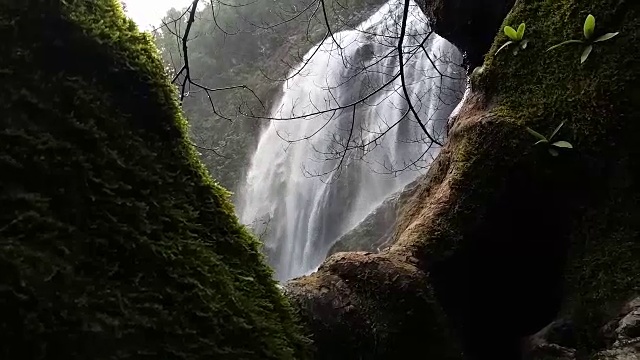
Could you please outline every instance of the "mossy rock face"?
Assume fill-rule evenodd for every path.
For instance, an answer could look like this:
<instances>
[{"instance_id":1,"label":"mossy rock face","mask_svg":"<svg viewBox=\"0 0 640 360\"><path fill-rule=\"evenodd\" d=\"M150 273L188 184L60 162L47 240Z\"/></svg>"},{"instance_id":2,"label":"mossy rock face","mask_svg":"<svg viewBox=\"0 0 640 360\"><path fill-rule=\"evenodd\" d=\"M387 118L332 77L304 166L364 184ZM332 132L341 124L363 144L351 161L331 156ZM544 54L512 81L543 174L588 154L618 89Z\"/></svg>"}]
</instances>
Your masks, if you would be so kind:
<instances>
[{"instance_id":1,"label":"mossy rock face","mask_svg":"<svg viewBox=\"0 0 640 360\"><path fill-rule=\"evenodd\" d=\"M548 135L563 120L566 125L556 140L569 140L574 146L571 169L581 172L573 185L578 188L576 208L562 220L571 224L563 310L570 314L580 331L578 351L589 352L601 346L597 338L600 326L630 296L640 292L640 184L639 180L640 128L640 57L631 55L640 53L640 2L623 0L553 1L520 0L503 24L515 27L524 21L527 26L525 37L530 40L528 48L514 57L510 51L487 57L484 73L478 81L481 87L498 99L496 112L507 119L524 124ZM583 64L580 57L586 45L571 44L546 52L551 46L570 39L584 39L583 25L588 13L596 17L595 37L610 32L621 32L611 40L594 44L593 52ZM491 54L508 39L503 35L499 35ZM563 170L557 176L572 177L576 173L565 175Z\"/></svg>"},{"instance_id":2,"label":"mossy rock face","mask_svg":"<svg viewBox=\"0 0 640 360\"><path fill-rule=\"evenodd\" d=\"M436 283L436 292L444 303L450 304L449 312L469 311L458 318L461 323L474 319L476 333L485 322L526 336L553 319L559 309L578 327L578 353L591 353L601 347L597 335L611 311L640 290L640 189L639 183L640 123L640 58L632 55L640 52L640 2L621 0L564 0L560 1L518 0L503 24L517 28L520 23L526 23L527 48L514 55L511 47L495 55L499 47L509 40L500 29L485 62L483 72L471 78L475 97L463 110L452 136L451 163L447 179L452 198L456 199L453 210L438 218L437 231L423 238ZM596 17L596 37L608 32L621 32L616 38L596 44L588 60L580 62L585 45L571 44L549 51L551 46L570 39L583 39L583 25L588 13ZM560 149L558 158L551 156L525 129L529 127L548 136L563 121L565 125L554 140L568 140L575 149ZM488 295L472 305L458 299L480 291Z\"/></svg>"},{"instance_id":3,"label":"mossy rock face","mask_svg":"<svg viewBox=\"0 0 640 360\"><path fill-rule=\"evenodd\" d=\"M0 320L0 359L304 359L307 344L259 251L259 245L236 220L227 193L207 175L185 138L185 122L175 101L175 90L168 82L151 39L126 18L116 0L20 1L0 1L0 30L4 35L0 48Z\"/></svg>"},{"instance_id":4,"label":"mossy rock face","mask_svg":"<svg viewBox=\"0 0 640 360\"><path fill-rule=\"evenodd\" d=\"M502 25L516 26L525 21L528 47L514 56L510 47L496 55L496 51L508 40L501 27L485 61L483 71L472 76L472 91L452 126L449 141L430 170L435 174L409 202L398 227L398 240L389 252L400 255L410 254L419 260L418 267L428 274L440 303L455 324L471 358L499 358L494 340L501 337L502 349L512 348L508 358L518 357L519 338L536 332L560 315L577 325L578 354L592 353L601 348L598 338L599 329L629 296L637 294L640 286L640 184L636 174L640 174L640 141L640 58L635 56L640 50L640 2L620 0L518 0ZM621 32L616 38L596 44L590 57L581 65L583 46L572 44L547 52L550 47L566 40L583 38L583 23L590 12L596 19L596 36L609 32ZM554 139L569 141L575 149L560 149L557 157L551 156L544 146L533 146L537 140L525 130L529 127L548 136L563 121L565 125Z\"/></svg>"}]
</instances>

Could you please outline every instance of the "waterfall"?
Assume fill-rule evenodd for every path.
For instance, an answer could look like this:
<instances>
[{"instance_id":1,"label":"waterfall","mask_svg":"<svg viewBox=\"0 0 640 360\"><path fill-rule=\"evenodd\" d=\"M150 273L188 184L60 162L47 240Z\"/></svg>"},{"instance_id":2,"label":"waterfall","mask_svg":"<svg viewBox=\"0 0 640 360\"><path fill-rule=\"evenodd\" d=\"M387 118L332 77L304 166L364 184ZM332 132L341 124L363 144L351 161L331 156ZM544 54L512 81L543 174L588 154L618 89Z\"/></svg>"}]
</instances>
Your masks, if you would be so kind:
<instances>
[{"instance_id":1,"label":"waterfall","mask_svg":"<svg viewBox=\"0 0 640 360\"><path fill-rule=\"evenodd\" d=\"M275 270L279 281L283 281L313 271L324 259L331 245L342 235L354 227L389 196L422 174L439 149L425 134L410 111L401 87L397 46L403 14L403 3L392 0L354 29L335 33L309 51L283 86L281 98L271 111L272 120L261 136L244 184L239 190L237 207L241 222L249 226L263 240L268 260ZM430 34L426 18L416 4L412 2L407 21L406 33L403 43L403 58L405 79L413 106L429 132L442 141L445 135L448 116L458 103L464 90L465 77L461 67L462 57L455 47L435 34Z\"/></svg>"}]
</instances>

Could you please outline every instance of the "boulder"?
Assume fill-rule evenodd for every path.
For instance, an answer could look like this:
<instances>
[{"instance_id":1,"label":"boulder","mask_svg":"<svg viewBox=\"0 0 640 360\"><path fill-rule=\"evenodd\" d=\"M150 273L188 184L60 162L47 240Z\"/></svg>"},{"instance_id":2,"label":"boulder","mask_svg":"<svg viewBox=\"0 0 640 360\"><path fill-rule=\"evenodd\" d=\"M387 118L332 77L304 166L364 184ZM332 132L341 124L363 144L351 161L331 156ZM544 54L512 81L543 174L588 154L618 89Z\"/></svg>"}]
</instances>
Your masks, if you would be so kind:
<instances>
[{"instance_id":1,"label":"boulder","mask_svg":"<svg viewBox=\"0 0 640 360\"><path fill-rule=\"evenodd\" d=\"M419 354L426 359L461 360L460 348L445 320L444 314L435 301L432 290L424 274L415 267L402 260L367 252L335 253L326 260L316 273L290 281L285 285L285 292L300 312L303 322L313 335L314 359L334 360L412 358Z\"/></svg>"},{"instance_id":2,"label":"boulder","mask_svg":"<svg viewBox=\"0 0 640 360\"><path fill-rule=\"evenodd\" d=\"M625 304L619 314L614 317L601 331L603 343L608 343L607 348L596 353L589 359L594 360L640 360L640 327L637 320L638 312L640 308L640 298L636 298ZM567 337L567 333L573 333L573 324L563 320L556 320L535 335L528 339L529 346L524 360L572 360L577 359L576 344L569 340L572 336Z\"/></svg>"}]
</instances>

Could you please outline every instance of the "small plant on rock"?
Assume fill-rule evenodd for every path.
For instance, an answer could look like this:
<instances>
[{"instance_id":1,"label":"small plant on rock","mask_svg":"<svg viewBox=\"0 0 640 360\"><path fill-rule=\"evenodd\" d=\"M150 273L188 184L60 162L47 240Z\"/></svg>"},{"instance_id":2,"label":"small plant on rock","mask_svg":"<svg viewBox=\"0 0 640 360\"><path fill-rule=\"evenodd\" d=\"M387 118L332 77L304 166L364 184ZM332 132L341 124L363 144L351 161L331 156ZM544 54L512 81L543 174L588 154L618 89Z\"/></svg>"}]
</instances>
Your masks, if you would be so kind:
<instances>
[{"instance_id":1,"label":"small plant on rock","mask_svg":"<svg viewBox=\"0 0 640 360\"><path fill-rule=\"evenodd\" d=\"M525 50L528 44L528 39L523 39L525 30L525 23L521 23L517 31L513 28L509 26L505 26L504 32L510 39L496 51L496 55L502 50L510 45L515 44L518 46L513 50L513 55L517 55L520 49Z\"/></svg>"},{"instance_id":2,"label":"small plant on rock","mask_svg":"<svg viewBox=\"0 0 640 360\"><path fill-rule=\"evenodd\" d=\"M558 148L564 148L573 149L573 145L566 141L560 141L552 142L553 139L557 134L564 124L564 122L560 123L548 138L528 127L525 128L530 134L539 140L533 145L543 145L548 146L548 152L553 156L558 156L559 154Z\"/></svg>"},{"instance_id":3,"label":"small plant on rock","mask_svg":"<svg viewBox=\"0 0 640 360\"><path fill-rule=\"evenodd\" d=\"M552 50L561 46L569 44L587 44L583 51L581 58L581 63L584 63L587 59L592 51L595 43L606 41L611 39L619 34L619 32L611 33L607 33L601 36L594 38L595 24L595 16L589 14L586 19L583 28L584 36L585 40L569 40L553 46L546 51Z\"/></svg>"}]
</instances>

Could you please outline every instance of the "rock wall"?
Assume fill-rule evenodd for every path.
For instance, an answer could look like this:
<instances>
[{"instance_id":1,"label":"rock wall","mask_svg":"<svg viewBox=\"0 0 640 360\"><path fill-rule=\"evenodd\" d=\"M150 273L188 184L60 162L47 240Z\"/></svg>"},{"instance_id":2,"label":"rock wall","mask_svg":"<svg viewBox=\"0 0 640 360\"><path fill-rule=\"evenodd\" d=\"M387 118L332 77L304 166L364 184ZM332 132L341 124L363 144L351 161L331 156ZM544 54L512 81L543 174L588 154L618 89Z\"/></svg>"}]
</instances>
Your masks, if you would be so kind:
<instances>
[{"instance_id":1,"label":"rock wall","mask_svg":"<svg viewBox=\"0 0 640 360\"><path fill-rule=\"evenodd\" d=\"M639 188L635 173L640 173L640 165L637 161L640 109L640 94L635 83L640 76L640 58L627 56L640 50L640 44L633 40L640 34L640 2L592 0L551 2L535 1L519 1L503 24L513 26L526 21L528 29L525 36L530 39L529 48L515 57L508 51L495 56L496 49L507 40L503 34L498 37L485 63L485 71L473 83L494 100L492 112L509 123L523 124L548 134L564 120L565 126L557 140L570 140L575 150L563 152L558 158L544 160L550 164L555 162L562 167L557 169L543 165L535 172L550 171L549 176L555 178L540 195L546 205L532 205L540 200L520 205L536 209L519 214L530 214L537 220L522 229L539 228L539 239L556 239L567 244L566 263L558 290L560 316L571 319L576 325L578 353L585 354L601 349L605 345L599 338L600 329L629 297L640 293L640 246L638 235L640 223ZM570 39L584 39L583 25L588 13L596 17L595 37L611 32L621 32L617 37L594 45L592 53L583 64L580 59L586 45L571 44L548 52L548 47ZM556 214L557 227L544 227L542 220L556 213L548 207L558 203L563 209ZM541 261L534 265L539 272L548 266L548 262ZM516 154L507 149L500 154ZM507 137L504 142L515 140Z\"/></svg>"},{"instance_id":2,"label":"rock wall","mask_svg":"<svg viewBox=\"0 0 640 360\"><path fill-rule=\"evenodd\" d=\"M392 245L395 226L401 210L413 193L417 188L419 183L422 179L418 178L388 198L351 230L339 238L329 251L328 256L338 252L359 251L378 252Z\"/></svg>"},{"instance_id":3,"label":"rock wall","mask_svg":"<svg viewBox=\"0 0 640 360\"><path fill-rule=\"evenodd\" d=\"M133 22L125 18L117 0L19 1L1 0L0 9L0 111L0 297L0 359L305 359L307 344L294 320L289 305L272 280L272 273L261 257L258 242L238 223L226 191L211 180L186 139L186 124L175 100L175 89L169 84L151 38L139 32Z\"/></svg>"}]
</instances>

